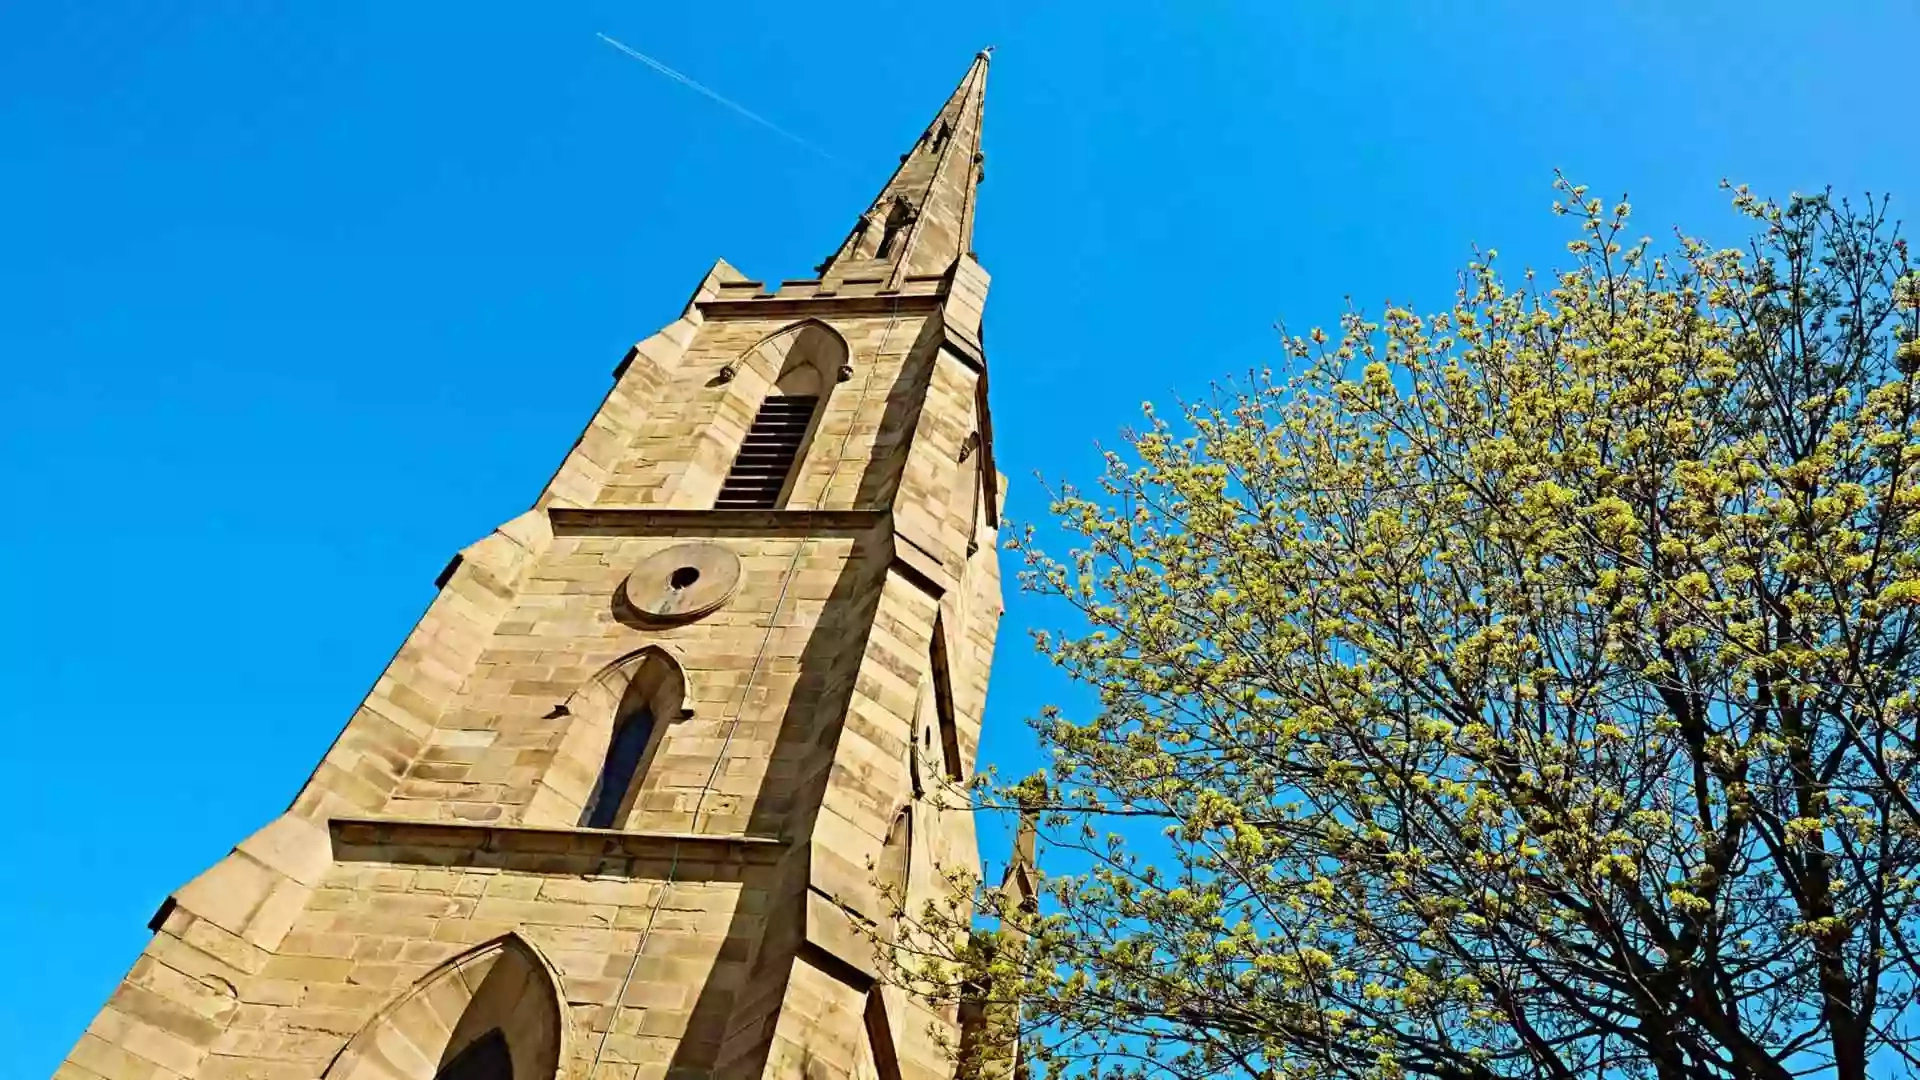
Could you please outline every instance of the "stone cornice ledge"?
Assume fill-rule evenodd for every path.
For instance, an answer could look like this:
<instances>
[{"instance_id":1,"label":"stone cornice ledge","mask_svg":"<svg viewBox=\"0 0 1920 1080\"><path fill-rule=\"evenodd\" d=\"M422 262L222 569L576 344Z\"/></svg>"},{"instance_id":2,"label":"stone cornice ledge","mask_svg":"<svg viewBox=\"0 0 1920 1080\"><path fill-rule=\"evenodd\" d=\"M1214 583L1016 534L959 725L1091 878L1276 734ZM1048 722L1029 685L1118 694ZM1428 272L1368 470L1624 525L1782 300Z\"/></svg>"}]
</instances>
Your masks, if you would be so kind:
<instances>
[{"instance_id":1,"label":"stone cornice ledge","mask_svg":"<svg viewBox=\"0 0 1920 1080\"><path fill-rule=\"evenodd\" d=\"M342 861L389 861L447 865L456 861L433 852L464 851L486 852L497 855L662 858L675 854L701 861L730 860L771 863L782 857L791 847L788 841L771 836L627 831L588 828L481 824L381 817L352 818L334 817L327 822L335 859ZM355 849L380 848L378 855L355 853Z\"/></svg>"},{"instance_id":2,"label":"stone cornice ledge","mask_svg":"<svg viewBox=\"0 0 1920 1080\"><path fill-rule=\"evenodd\" d=\"M699 301L699 311L706 317L737 316L758 316L776 317L817 314L863 314L922 313L936 311L945 298L943 292L909 293L888 293L797 297L759 296L748 298L716 298Z\"/></svg>"},{"instance_id":3,"label":"stone cornice ledge","mask_svg":"<svg viewBox=\"0 0 1920 1080\"><path fill-rule=\"evenodd\" d=\"M823 510L718 510L549 506L547 510L554 535L673 536L713 535L808 536L865 532L891 520L890 508ZM924 591L938 600L954 587L954 580L938 559L906 537L889 532L893 545L893 566L908 574Z\"/></svg>"},{"instance_id":4,"label":"stone cornice ledge","mask_svg":"<svg viewBox=\"0 0 1920 1080\"><path fill-rule=\"evenodd\" d=\"M788 533L857 532L873 528L890 514L888 509L786 510L736 510L582 507L550 506L547 510L555 535L631 535L672 534L684 531L783 535Z\"/></svg>"}]
</instances>

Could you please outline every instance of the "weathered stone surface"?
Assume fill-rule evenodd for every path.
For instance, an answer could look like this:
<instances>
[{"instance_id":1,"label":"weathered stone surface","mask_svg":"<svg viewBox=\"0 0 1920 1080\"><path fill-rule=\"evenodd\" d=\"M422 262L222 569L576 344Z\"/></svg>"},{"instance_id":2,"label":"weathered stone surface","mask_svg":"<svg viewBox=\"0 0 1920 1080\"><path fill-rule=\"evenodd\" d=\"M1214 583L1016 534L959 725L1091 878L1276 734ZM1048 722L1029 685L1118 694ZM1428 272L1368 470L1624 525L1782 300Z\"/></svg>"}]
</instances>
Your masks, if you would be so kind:
<instances>
[{"instance_id":1,"label":"weathered stone surface","mask_svg":"<svg viewBox=\"0 0 1920 1080\"><path fill-rule=\"evenodd\" d=\"M942 870L978 860L958 781L971 775L1000 605L995 536L1000 508L978 335L987 279L969 252L986 63L982 56L819 277L768 289L718 262L676 322L632 348L592 421L532 508L461 552L443 575L439 593L288 810L177 892L148 945L59 1071L78 1080L426 1080L500 1030L517 1080L640 1080L701 1076L941 1080L950 1070L927 1031L955 1021L879 986L868 933L889 920L873 879L881 865L918 901L940 886ZM774 392L819 398L776 510L713 510L713 502L764 397ZM581 826L592 805L614 816L612 829Z\"/></svg>"}]
</instances>

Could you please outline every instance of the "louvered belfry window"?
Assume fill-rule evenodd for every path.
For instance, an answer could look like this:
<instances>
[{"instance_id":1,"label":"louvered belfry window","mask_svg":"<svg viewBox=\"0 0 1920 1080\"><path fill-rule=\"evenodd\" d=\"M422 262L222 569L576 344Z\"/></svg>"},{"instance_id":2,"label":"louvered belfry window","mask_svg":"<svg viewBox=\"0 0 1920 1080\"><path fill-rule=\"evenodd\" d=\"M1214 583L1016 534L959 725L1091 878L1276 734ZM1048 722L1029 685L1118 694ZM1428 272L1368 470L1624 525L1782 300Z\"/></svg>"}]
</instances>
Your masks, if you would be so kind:
<instances>
[{"instance_id":1,"label":"louvered belfry window","mask_svg":"<svg viewBox=\"0 0 1920 1080\"><path fill-rule=\"evenodd\" d=\"M717 509L771 509L776 507L799 452L818 403L816 395L780 395L765 399L724 482L715 505Z\"/></svg>"}]
</instances>

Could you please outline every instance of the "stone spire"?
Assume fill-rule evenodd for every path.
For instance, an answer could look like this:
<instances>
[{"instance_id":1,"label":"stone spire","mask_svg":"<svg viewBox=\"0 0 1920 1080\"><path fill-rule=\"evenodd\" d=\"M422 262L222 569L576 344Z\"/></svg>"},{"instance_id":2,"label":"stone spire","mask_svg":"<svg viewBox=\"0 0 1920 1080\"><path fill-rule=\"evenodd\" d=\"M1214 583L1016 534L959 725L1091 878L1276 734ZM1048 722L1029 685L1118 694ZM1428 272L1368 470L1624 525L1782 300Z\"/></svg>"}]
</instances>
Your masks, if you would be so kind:
<instances>
[{"instance_id":1,"label":"stone spire","mask_svg":"<svg viewBox=\"0 0 1920 1080\"><path fill-rule=\"evenodd\" d=\"M977 188L984 176L984 155L979 145L990 48L978 53L954 92L908 152L871 207L864 213L834 255L818 268L823 280L837 283L850 278L885 278L888 288L897 288L909 276L942 276L961 255L970 254Z\"/></svg>"}]
</instances>

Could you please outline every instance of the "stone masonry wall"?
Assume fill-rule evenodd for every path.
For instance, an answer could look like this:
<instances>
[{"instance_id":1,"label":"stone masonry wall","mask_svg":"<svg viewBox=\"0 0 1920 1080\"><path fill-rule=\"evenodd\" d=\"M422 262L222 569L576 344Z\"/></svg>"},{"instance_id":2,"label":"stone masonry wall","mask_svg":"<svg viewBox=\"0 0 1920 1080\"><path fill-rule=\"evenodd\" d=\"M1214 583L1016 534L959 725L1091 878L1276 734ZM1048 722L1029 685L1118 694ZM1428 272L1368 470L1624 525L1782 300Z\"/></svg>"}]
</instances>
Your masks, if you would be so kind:
<instances>
[{"instance_id":1,"label":"stone masonry wall","mask_svg":"<svg viewBox=\"0 0 1920 1080\"><path fill-rule=\"evenodd\" d=\"M633 349L607 398L532 510L460 554L437 597L288 811L176 894L156 919L154 938L56 1075L67 1080L423 1080L471 1038L485 1001L526 1001L547 1027L509 1030L518 1069L548 1068L571 1080L781 1076L825 1080L879 1068L882 1080L945 1080L949 1067L926 1031L953 1018L879 986L866 935L887 919L872 873L897 815L915 820L908 896L929 896L945 866L977 860L971 814L927 801L959 799L946 773L971 774L1000 604L993 525L998 507L984 507L978 360L949 337L956 314L970 337L985 276L947 302L944 284L920 281L917 294L850 305L741 298L743 279L723 262L709 274L681 319ZM833 383L784 510L708 510L757 405L778 374L780 332L817 318L846 342L847 378ZM642 658L671 665L684 685L678 714L661 716L629 809L614 831L577 825L615 721L604 680ZM624 599L623 582L647 558L687 543L717 545L738 559L738 582L715 611L677 624L644 615ZM940 655L939 707L928 705Z\"/></svg>"}]
</instances>

